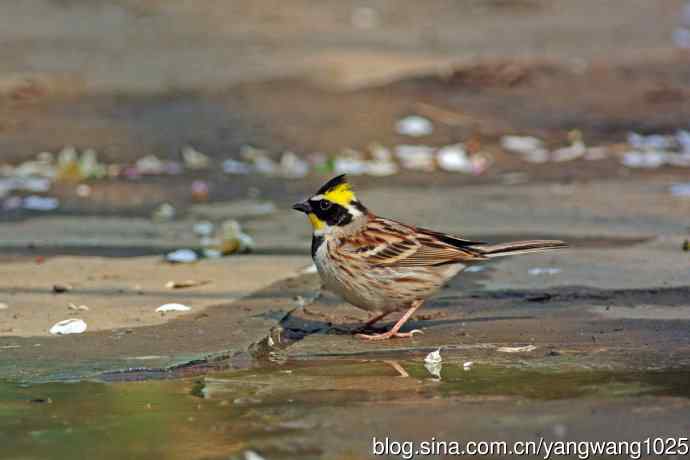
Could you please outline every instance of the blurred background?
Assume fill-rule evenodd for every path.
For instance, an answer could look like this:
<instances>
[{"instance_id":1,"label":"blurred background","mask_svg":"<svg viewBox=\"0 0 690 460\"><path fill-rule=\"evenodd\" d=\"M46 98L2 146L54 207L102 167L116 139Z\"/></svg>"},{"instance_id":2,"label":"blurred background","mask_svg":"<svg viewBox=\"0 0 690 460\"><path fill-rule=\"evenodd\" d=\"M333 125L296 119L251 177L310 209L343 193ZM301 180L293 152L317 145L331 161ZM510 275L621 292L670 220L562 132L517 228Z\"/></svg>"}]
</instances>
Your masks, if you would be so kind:
<instances>
[{"instance_id":1,"label":"blurred background","mask_svg":"<svg viewBox=\"0 0 690 460\"><path fill-rule=\"evenodd\" d=\"M682 0L616 0L554 1L534 0L330 1L135 1L26 0L4 4L0 22L0 159L3 165L0 193L3 219L23 218L37 212L150 215L164 202L183 212L190 203L260 196L285 202L302 195L328 176L342 172L362 176L358 184L461 184L584 179L686 171L690 106L690 7ZM17 184L16 177L45 177L50 183Z\"/></svg>"}]
</instances>

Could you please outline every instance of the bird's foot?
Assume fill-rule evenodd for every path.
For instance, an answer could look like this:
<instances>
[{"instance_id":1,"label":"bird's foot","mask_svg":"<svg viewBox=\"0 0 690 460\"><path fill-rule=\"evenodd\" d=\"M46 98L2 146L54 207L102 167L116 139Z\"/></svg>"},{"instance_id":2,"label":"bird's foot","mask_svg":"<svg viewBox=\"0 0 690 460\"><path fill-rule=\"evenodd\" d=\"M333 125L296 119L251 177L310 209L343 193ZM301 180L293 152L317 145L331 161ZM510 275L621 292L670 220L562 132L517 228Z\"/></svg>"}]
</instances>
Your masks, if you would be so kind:
<instances>
[{"instance_id":1,"label":"bird's foot","mask_svg":"<svg viewBox=\"0 0 690 460\"><path fill-rule=\"evenodd\" d=\"M417 334L423 334L423 330L415 329L409 332L399 332L389 331L385 333L377 334L356 334L355 336L363 340L372 341L377 341L386 340L394 338L410 338Z\"/></svg>"}]
</instances>

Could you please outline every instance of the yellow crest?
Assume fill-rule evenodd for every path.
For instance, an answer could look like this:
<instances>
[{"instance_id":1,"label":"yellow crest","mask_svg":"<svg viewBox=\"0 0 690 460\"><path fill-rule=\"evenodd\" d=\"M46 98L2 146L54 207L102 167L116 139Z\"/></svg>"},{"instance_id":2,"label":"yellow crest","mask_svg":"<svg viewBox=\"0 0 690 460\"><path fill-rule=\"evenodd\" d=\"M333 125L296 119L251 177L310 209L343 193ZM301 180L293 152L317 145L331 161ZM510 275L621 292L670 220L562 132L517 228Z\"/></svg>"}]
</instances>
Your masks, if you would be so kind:
<instances>
[{"instance_id":1,"label":"yellow crest","mask_svg":"<svg viewBox=\"0 0 690 460\"><path fill-rule=\"evenodd\" d=\"M349 204L354 200L355 196L350 184L346 182L340 184L329 190L324 194L325 198L332 202L340 205L345 206Z\"/></svg>"},{"instance_id":2,"label":"yellow crest","mask_svg":"<svg viewBox=\"0 0 690 460\"><path fill-rule=\"evenodd\" d=\"M322 195L331 202L344 206L348 205L355 199L355 195L344 174L330 180L318 190L317 195Z\"/></svg>"}]
</instances>

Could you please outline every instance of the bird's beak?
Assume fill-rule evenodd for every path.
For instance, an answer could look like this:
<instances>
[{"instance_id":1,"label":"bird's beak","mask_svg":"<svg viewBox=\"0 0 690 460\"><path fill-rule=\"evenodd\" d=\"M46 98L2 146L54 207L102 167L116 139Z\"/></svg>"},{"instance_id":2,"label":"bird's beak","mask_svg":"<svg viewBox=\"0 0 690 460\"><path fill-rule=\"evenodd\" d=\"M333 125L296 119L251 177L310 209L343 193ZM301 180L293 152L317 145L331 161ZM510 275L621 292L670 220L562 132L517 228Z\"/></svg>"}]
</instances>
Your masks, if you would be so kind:
<instances>
[{"instance_id":1,"label":"bird's beak","mask_svg":"<svg viewBox=\"0 0 690 460\"><path fill-rule=\"evenodd\" d=\"M307 214L313 211L308 201L303 201L305 202L300 202L293 205L292 209L302 212L306 214Z\"/></svg>"}]
</instances>

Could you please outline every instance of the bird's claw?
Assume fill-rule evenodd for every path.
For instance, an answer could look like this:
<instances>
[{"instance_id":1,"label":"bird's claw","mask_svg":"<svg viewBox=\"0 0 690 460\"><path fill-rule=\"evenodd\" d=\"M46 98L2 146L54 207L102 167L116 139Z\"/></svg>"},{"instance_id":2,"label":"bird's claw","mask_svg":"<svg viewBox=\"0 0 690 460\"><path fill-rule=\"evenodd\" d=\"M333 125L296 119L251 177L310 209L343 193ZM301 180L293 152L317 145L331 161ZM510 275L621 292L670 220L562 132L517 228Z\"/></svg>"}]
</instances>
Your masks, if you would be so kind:
<instances>
[{"instance_id":1,"label":"bird's claw","mask_svg":"<svg viewBox=\"0 0 690 460\"><path fill-rule=\"evenodd\" d=\"M394 338L412 338L416 334L423 334L423 330L415 329L408 332L396 332L390 331L385 333L379 334L356 334L355 336L361 339L371 341L375 341L386 340Z\"/></svg>"}]
</instances>

